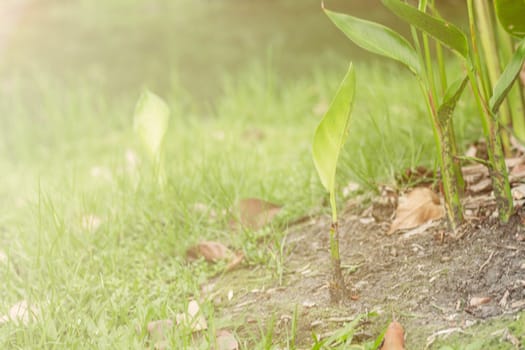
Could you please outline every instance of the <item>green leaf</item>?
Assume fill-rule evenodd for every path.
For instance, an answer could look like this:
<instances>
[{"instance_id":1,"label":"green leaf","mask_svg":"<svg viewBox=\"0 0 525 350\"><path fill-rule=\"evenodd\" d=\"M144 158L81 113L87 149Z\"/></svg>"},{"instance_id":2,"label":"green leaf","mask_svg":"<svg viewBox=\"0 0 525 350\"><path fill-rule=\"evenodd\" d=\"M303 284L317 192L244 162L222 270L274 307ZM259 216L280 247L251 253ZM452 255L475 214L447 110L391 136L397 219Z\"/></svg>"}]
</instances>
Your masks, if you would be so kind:
<instances>
[{"instance_id":1,"label":"green leaf","mask_svg":"<svg viewBox=\"0 0 525 350\"><path fill-rule=\"evenodd\" d=\"M137 103L134 114L134 129L146 150L151 157L156 160L160 158L161 145L168 126L169 112L170 114L169 108L165 102L159 97L148 90L145 90L141 95Z\"/></svg>"},{"instance_id":2,"label":"green leaf","mask_svg":"<svg viewBox=\"0 0 525 350\"><path fill-rule=\"evenodd\" d=\"M468 81L468 77L465 77L454 82L448 87L446 91L442 102L438 109L438 119L441 125L445 125L449 121L465 87Z\"/></svg>"},{"instance_id":3,"label":"green leaf","mask_svg":"<svg viewBox=\"0 0 525 350\"><path fill-rule=\"evenodd\" d=\"M420 61L415 50L412 46L403 36L387 27L374 22L364 20L351 16L330 11L325 9L324 11L334 24L351 40L357 45L368 51L396 60L404 64L413 72L417 75L421 75L422 69Z\"/></svg>"},{"instance_id":4,"label":"green leaf","mask_svg":"<svg viewBox=\"0 0 525 350\"><path fill-rule=\"evenodd\" d=\"M519 44L510 61L505 68L502 74L495 85L492 96L489 101L489 107L493 114L497 114L500 106L510 90L514 82L519 75L525 60L525 38Z\"/></svg>"},{"instance_id":5,"label":"green leaf","mask_svg":"<svg viewBox=\"0 0 525 350\"><path fill-rule=\"evenodd\" d=\"M494 5L498 19L501 24L506 31L513 35L520 37L525 37L525 0L494 0Z\"/></svg>"},{"instance_id":6,"label":"green leaf","mask_svg":"<svg viewBox=\"0 0 525 350\"><path fill-rule=\"evenodd\" d=\"M314 162L322 184L328 192L333 193L335 182L335 176L338 158L342 148L346 140L349 128L350 115L352 108L355 91L355 72L351 63L348 70L328 110L322 119L316 130L314 135L312 152Z\"/></svg>"},{"instance_id":7,"label":"green leaf","mask_svg":"<svg viewBox=\"0 0 525 350\"><path fill-rule=\"evenodd\" d=\"M400 18L405 21L431 36L462 56L466 58L468 57L469 49L467 38L465 34L457 27L451 23L430 15L415 8L399 0L382 0L383 4L388 8L396 15Z\"/></svg>"}]
</instances>

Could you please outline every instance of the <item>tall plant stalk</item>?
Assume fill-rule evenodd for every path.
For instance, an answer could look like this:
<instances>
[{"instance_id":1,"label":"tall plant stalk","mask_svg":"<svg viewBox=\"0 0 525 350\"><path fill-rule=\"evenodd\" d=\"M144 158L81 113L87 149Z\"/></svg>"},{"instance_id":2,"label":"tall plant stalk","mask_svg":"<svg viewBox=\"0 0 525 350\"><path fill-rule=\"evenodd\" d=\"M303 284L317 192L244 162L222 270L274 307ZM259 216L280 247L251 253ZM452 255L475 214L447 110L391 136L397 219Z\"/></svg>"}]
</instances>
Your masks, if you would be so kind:
<instances>
[{"instance_id":1,"label":"tall plant stalk","mask_svg":"<svg viewBox=\"0 0 525 350\"><path fill-rule=\"evenodd\" d=\"M501 123L491 111L488 106L489 95L486 87L490 86L482 72L481 59L481 53L478 46L477 37L477 31L474 12L473 0L467 0L467 4L471 42L472 46L472 62L466 62L470 65L467 68L470 81L473 89L478 110L481 116L483 127L487 141L487 147L489 159L489 170L491 177L495 199L498 208L500 221L504 223L508 222L514 210L504 153L501 137Z\"/></svg>"},{"instance_id":2,"label":"tall plant stalk","mask_svg":"<svg viewBox=\"0 0 525 350\"><path fill-rule=\"evenodd\" d=\"M489 5L486 0L474 0L478 26L474 26L479 30L480 36L481 48L478 47L478 54L483 54L486 70L488 75L485 79L486 90L491 91L495 83L501 74L498 50L496 46L496 40L494 30L494 24L492 20ZM499 123L505 128L500 128L500 136L504 154L510 156L511 151L509 133L506 129L511 127L511 116L508 104L504 103L500 108L499 117ZM485 96L488 96L487 91L485 91Z\"/></svg>"}]
</instances>

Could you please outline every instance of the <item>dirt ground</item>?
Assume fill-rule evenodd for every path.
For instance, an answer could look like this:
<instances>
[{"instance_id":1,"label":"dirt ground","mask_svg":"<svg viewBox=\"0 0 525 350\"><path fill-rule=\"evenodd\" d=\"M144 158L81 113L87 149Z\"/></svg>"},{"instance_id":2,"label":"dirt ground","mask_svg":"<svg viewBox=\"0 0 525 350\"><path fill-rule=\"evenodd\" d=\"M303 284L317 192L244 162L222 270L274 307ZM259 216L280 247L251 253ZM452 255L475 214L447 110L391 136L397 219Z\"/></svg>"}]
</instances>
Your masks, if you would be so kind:
<instances>
[{"instance_id":1,"label":"dirt ground","mask_svg":"<svg viewBox=\"0 0 525 350\"><path fill-rule=\"evenodd\" d=\"M508 225L502 227L493 216L469 221L456 237L452 235L443 220L428 224L420 229L399 234L387 235L390 223L371 216L373 205L363 206L350 201L340 220L340 241L341 257L347 283L351 290L346 301L340 305L330 304L327 280L330 272L328 240L329 217L316 218L291 228L287 234L285 246L284 276L281 286L276 279L264 279L267 272L260 268L234 271L222 277L217 285L235 290L235 298L220 304L218 314L227 319L244 319L243 325L236 330L238 334L247 334L265 329L273 322L275 335L285 338L290 331L290 324L297 306L297 342L300 348L309 348L312 343L312 331L324 337L359 314L374 311L380 316L371 320L357 336L364 341L374 339L391 319L396 319L405 326L408 349L422 349L433 342L433 335L459 329L465 329L483 320L505 315L512 315L525 308L525 232L521 224L525 211L521 208Z\"/></svg>"}]
</instances>

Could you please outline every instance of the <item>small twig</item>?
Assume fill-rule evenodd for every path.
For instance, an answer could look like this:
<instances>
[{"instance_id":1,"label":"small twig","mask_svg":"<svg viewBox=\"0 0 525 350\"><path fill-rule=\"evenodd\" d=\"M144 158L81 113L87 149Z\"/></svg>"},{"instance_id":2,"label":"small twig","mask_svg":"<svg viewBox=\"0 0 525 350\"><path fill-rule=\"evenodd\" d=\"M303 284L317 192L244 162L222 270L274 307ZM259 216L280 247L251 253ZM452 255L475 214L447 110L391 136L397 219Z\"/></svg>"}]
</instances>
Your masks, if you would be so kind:
<instances>
[{"instance_id":1,"label":"small twig","mask_svg":"<svg viewBox=\"0 0 525 350\"><path fill-rule=\"evenodd\" d=\"M483 263L479 269L478 273L481 273L484 268L488 265L495 253L495 251L492 251L489 256L487 260Z\"/></svg>"},{"instance_id":2,"label":"small twig","mask_svg":"<svg viewBox=\"0 0 525 350\"><path fill-rule=\"evenodd\" d=\"M425 347L425 350L429 348L436 340L439 336L443 335L446 337L455 332L466 334L461 328L457 327L456 328L452 328L446 329L436 332L427 338L427 343Z\"/></svg>"}]
</instances>

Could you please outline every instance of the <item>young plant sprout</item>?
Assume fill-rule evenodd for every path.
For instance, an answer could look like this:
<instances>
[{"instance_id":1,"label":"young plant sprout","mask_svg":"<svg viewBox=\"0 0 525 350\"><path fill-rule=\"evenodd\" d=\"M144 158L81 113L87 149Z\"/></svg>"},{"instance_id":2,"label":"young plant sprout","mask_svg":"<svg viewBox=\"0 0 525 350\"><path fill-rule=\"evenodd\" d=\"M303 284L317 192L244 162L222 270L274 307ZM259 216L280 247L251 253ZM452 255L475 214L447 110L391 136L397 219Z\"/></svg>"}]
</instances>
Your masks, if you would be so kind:
<instances>
[{"instance_id":1,"label":"young plant sprout","mask_svg":"<svg viewBox=\"0 0 525 350\"><path fill-rule=\"evenodd\" d=\"M339 156L348 136L350 117L353 105L353 101L355 92L355 73L351 63L347 72L328 110L322 119L315 132L312 150L314 163L322 184L329 193L332 216L330 228L330 251L332 270L332 274L329 286L330 297L333 302L338 302L342 301L346 293L346 288L344 278L342 274L339 247L337 208L335 194L335 179L337 164Z\"/></svg>"}]
</instances>

